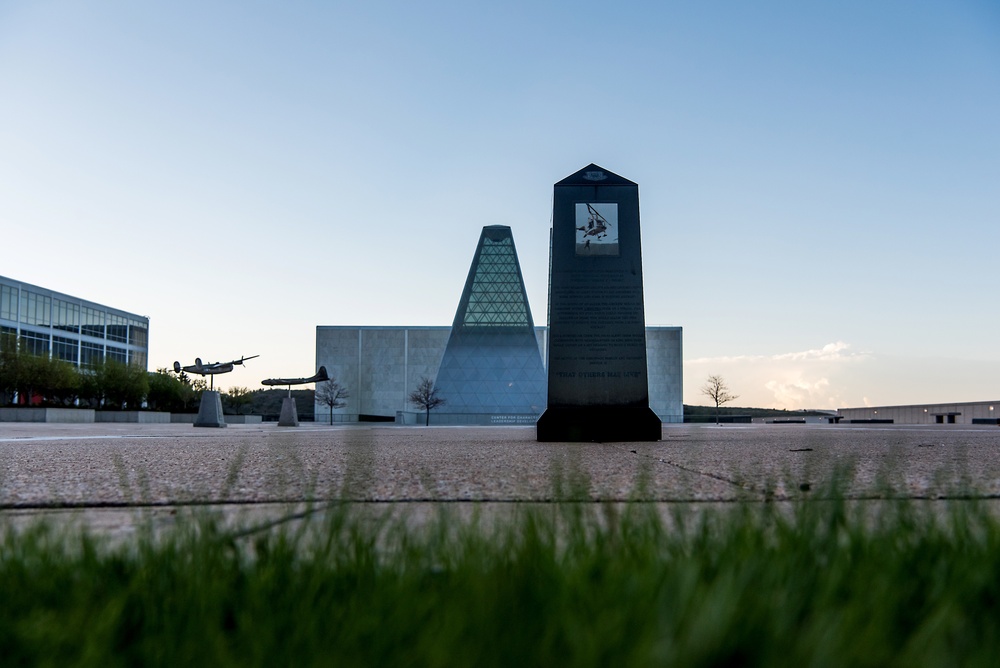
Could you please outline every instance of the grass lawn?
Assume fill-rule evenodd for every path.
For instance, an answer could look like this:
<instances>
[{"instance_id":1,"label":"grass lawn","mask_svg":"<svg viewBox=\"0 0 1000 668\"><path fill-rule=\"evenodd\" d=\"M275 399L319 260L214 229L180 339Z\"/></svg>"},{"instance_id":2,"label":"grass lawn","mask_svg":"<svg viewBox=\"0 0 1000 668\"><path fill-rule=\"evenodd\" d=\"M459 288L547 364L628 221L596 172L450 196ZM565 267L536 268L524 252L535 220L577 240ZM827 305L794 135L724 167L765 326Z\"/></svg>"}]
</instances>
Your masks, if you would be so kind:
<instances>
[{"instance_id":1,"label":"grass lawn","mask_svg":"<svg viewBox=\"0 0 1000 668\"><path fill-rule=\"evenodd\" d=\"M232 534L208 516L165 535L145 534L126 544L110 545L87 533L63 533L41 523L24 530L0 526L0 663L5 666L211 665L216 666L334 665L353 666L598 666L651 665L994 666L1000 654L1000 521L977 502L935 503L911 501L847 502L828 495L826 500L789 503L752 502L706 507L680 505L670 512L655 504L556 503L515 508L508 522L461 517L445 508L431 522L413 523L400 513L375 515L360 505L342 504L289 528Z\"/></svg>"}]
</instances>

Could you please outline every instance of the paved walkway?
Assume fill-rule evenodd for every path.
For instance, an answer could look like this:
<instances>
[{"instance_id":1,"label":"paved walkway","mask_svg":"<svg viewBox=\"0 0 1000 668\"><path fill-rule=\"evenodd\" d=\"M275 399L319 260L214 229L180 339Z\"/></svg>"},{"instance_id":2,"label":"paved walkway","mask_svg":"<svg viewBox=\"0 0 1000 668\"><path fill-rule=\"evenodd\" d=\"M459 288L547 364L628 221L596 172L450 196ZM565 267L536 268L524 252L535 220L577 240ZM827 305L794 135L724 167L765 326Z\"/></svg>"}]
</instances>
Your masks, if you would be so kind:
<instances>
[{"instance_id":1,"label":"paved walkway","mask_svg":"<svg viewBox=\"0 0 1000 668\"><path fill-rule=\"evenodd\" d=\"M533 427L477 428L303 425L294 429L273 425L234 425L222 430L179 425L1 423L0 428L0 514L17 519L45 516L81 518L96 528L122 528L135 513L169 524L180 509L207 508L266 516L299 512L305 505L348 502L426 507L443 503L504 505L559 500L646 501L664 504L820 498L835 487L852 498L1000 498L1000 430L996 427L865 425L665 425L660 443L556 444L535 442Z\"/></svg>"}]
</instances>

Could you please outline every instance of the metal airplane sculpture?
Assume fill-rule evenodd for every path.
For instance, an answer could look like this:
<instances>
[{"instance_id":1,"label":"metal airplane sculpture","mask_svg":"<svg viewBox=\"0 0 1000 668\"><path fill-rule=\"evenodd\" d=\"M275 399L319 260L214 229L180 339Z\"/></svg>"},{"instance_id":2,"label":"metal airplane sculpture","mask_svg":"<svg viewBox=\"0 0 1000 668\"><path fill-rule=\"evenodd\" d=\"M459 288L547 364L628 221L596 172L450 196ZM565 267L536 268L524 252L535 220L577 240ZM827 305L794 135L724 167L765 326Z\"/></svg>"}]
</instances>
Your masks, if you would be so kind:
<instances>
[{"instance_id":1,"label":"metal airplane sculpture","mask_svg":"<svg viewBox=\"0 0 1000 668\"><path fill-rule=\"evenodd\" d=\"M178 361L174 361L174 373L186 372L204 376L210 376L210 389L214 389L214 375L227 373L233 371L235 365L243 365L245 361L259 357L258 355L242 358L228 362L203 363L200 357L195 359L194 365L186 366L182 367Z\"/></svg>"},{"instance_id":2,"label":"metal airplane sculpture","mask_svg":"<svg viewBox=\"0 0 1000 668\"><path fill-rule=\"evenodd\" d=\"M325 366L320 366L316 374L312 377L294 378L275 378L262 380L261 384L266 386L285 385L289 386L289 393L291 385L305 384L322 382L330 380Z\"/></svg>"}]
</instances>

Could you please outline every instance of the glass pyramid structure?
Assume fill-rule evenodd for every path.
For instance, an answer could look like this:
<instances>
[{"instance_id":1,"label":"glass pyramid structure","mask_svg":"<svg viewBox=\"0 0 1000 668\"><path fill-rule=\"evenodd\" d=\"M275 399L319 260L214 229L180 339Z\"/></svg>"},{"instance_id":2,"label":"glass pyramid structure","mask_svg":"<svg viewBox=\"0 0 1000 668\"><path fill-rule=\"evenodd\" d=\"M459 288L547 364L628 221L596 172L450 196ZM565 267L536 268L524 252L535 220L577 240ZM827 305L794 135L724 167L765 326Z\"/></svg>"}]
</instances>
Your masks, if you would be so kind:
<instances>
[{"instance_id":1,"label":"glass pyramid structure","mask_svg":"<svg viewBox=\"0 0 1000 668\"><path fill-rule=\"evenodd\" d=\"M511 230L508 226L488 226L483 229L461 298L435 383L446 403L439 411L446 413L493 415L538 415L544 410L547 392L547 378L543 367Z\"/></svg>"}]
</instances>

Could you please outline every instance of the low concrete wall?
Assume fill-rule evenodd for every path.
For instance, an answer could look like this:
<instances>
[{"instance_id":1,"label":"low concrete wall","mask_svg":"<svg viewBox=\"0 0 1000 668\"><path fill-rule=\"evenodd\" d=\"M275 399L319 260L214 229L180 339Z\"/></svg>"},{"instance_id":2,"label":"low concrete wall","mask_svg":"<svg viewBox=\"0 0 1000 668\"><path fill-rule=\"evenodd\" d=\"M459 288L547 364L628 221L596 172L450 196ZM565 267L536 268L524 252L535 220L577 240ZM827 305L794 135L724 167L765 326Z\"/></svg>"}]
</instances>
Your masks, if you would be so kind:
<instances>
[{"instance_id":1,"label":"low concrete wall","mask_svg":"<svg viewBox=\"0 0 1000 668\"><path fill-rule=\"evenodd\" d=\"M446 413L433 410L430 413L430 425L465 426L535 426L539 416L534 414L516 414L510 415ZM426 412L419 412L397 411L395 424L424 426L426 421Z\"/></svg>"},{"instance_id":2,"label":"low concrete wall","mask_svg":"<svg viewBox=\"0 0 1000 668\"><path fill-rule=\"evenodd\" d=\"M262 416L258 415L226 415L224 417L226 424L262 424ZM169 422L174 423L181 423L194 424L198 416L197 414L172 414L170 416Z\"/></svg>"},{"instance_id":3,"label":"low concrete wall","mask_svg":"<svg viewBox=\"0 0 1000 668\"><path fill-rule=\"evenodd\" d=\"M226 415L224 418L227 424L262 424L262 416L258 415Z\"/></svg>"},{"instance_id":4,"label":"low concrete wall","mask_svg":"<svg viewBox=\"0 0 1000 668\"><path fill-rule=\"evenodd\" d=\"M171 413L151 411L97 411L95 415L95 422L156 424L171 423Z\"/></svg>"},{"instance_id":5,"label":"low concrete wall","mask_svg":"<svg viewBox=\"0 0 1000 668\"><path fill-rule=\"evenodd\" d=\"M13 407L0 408L0 422L34 422L57 423L95 423L95 411L91 409L63 408Z\"/></svg>"}]
</instances>

